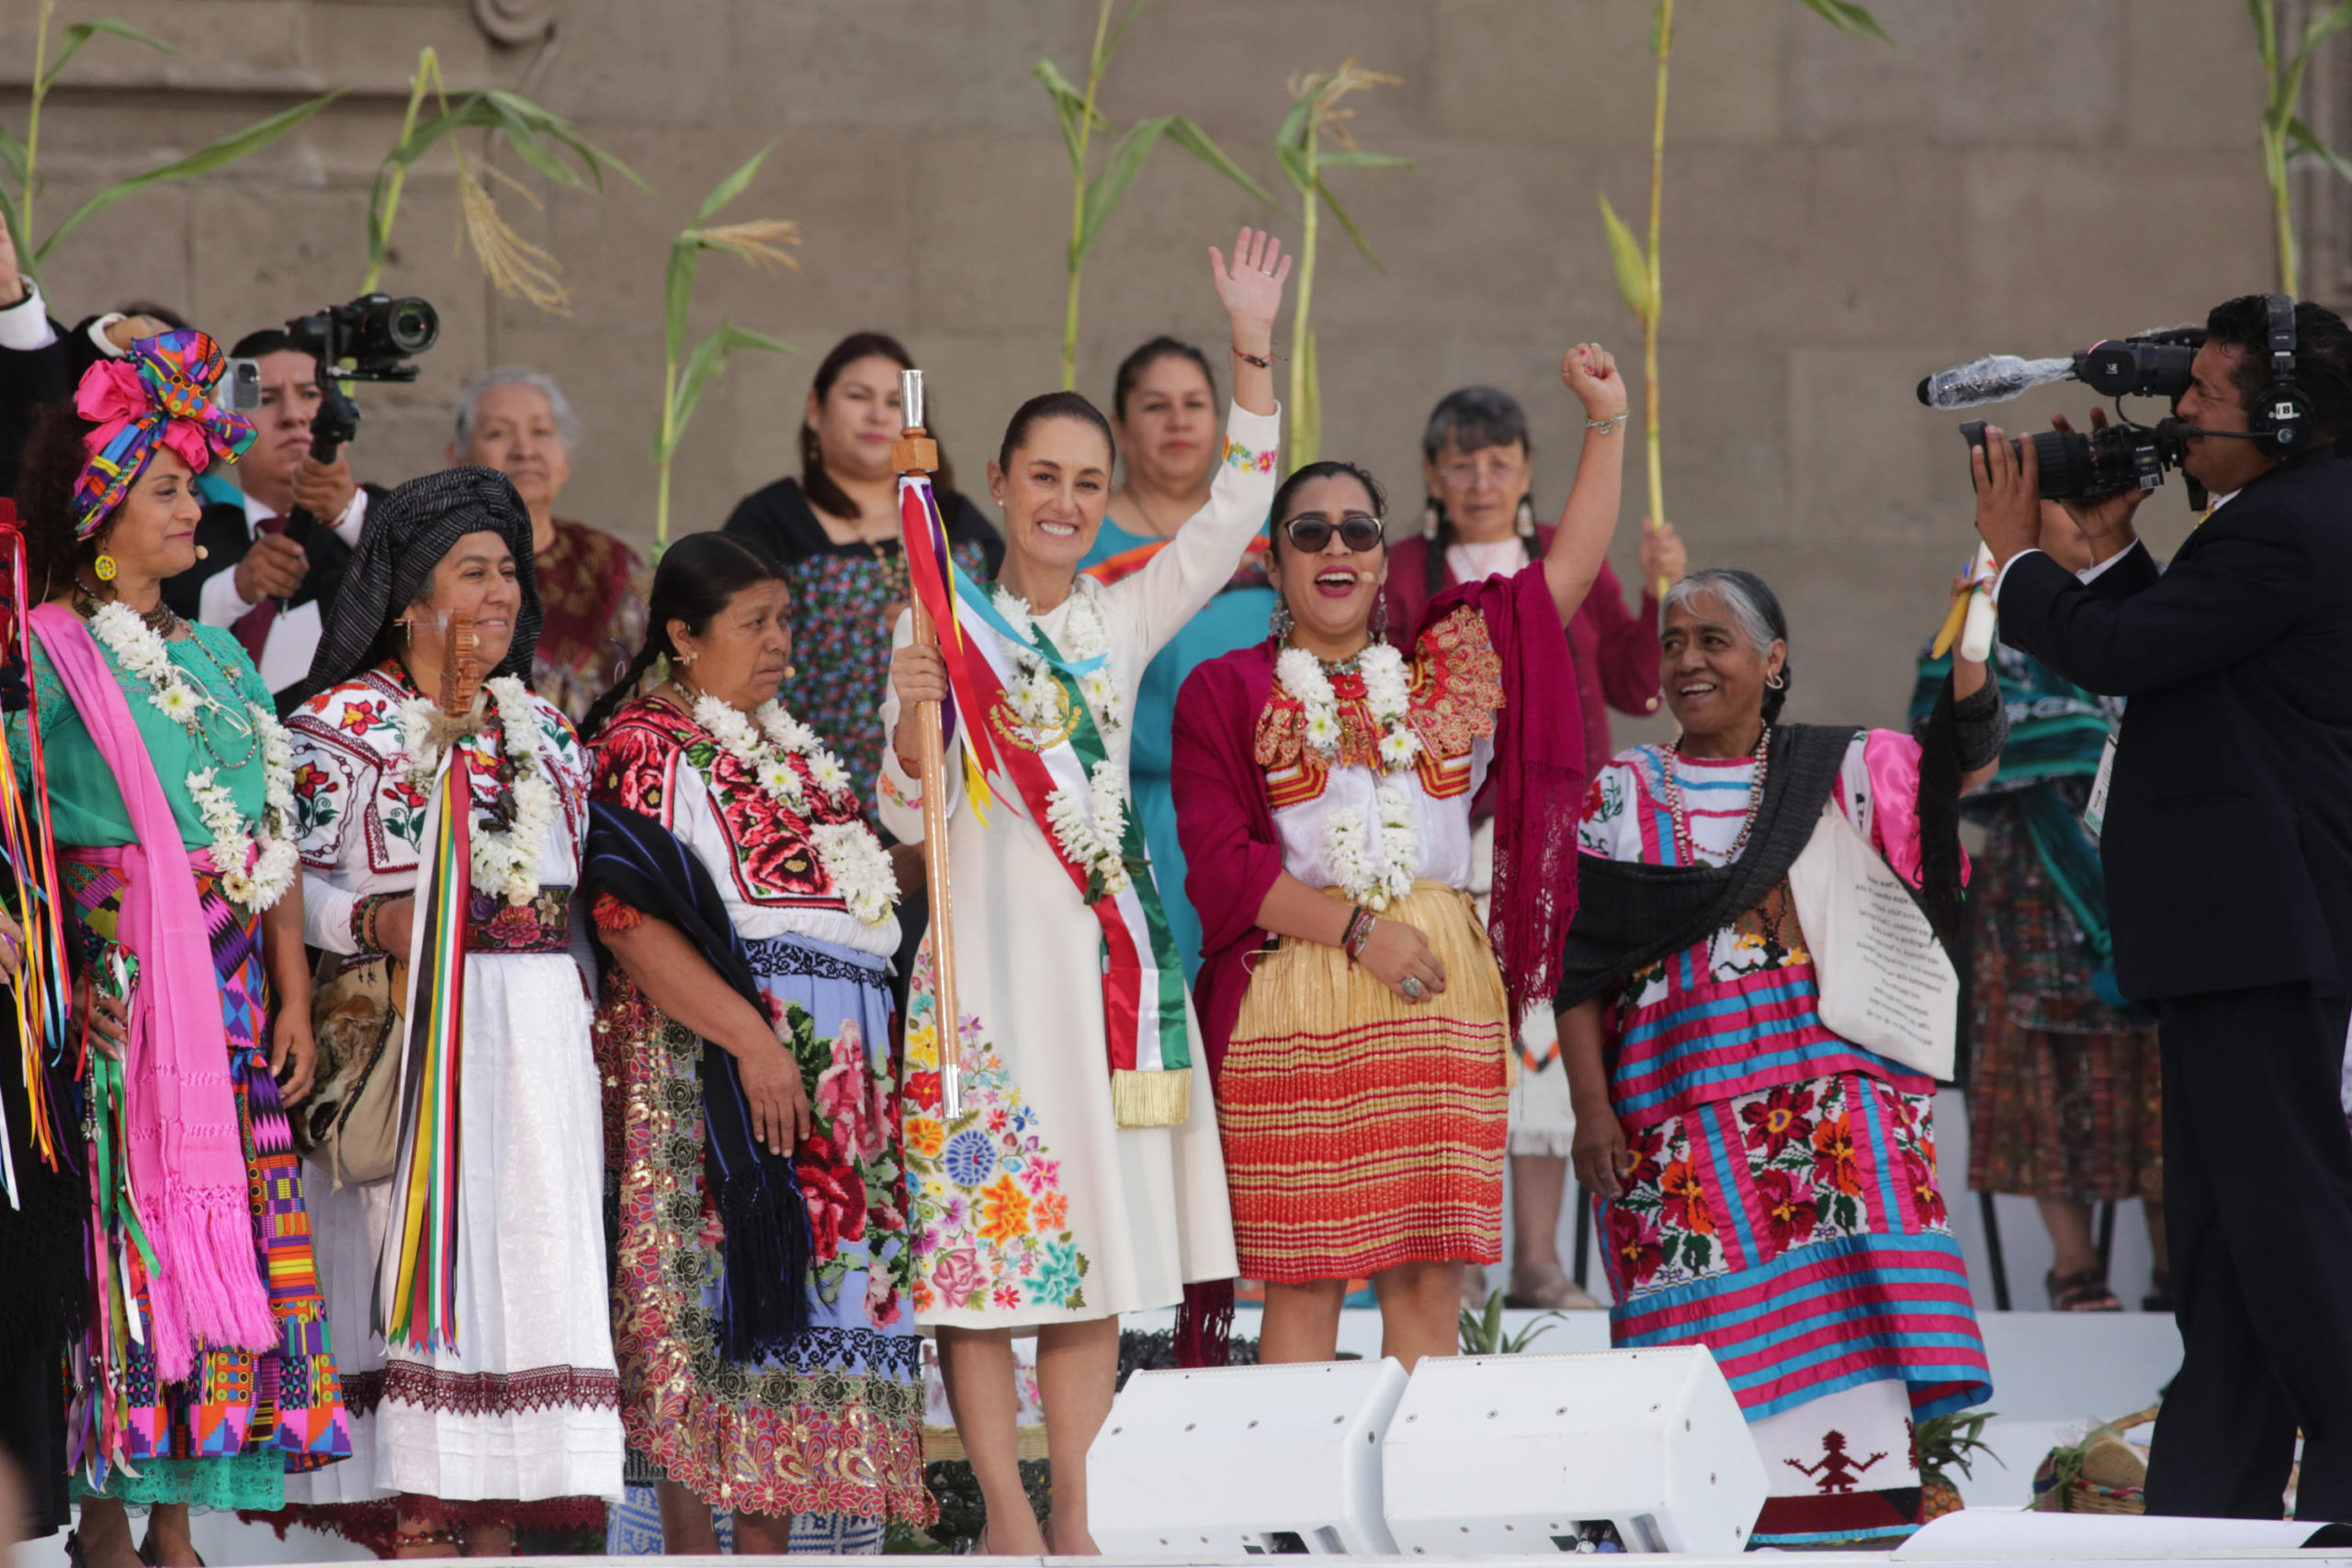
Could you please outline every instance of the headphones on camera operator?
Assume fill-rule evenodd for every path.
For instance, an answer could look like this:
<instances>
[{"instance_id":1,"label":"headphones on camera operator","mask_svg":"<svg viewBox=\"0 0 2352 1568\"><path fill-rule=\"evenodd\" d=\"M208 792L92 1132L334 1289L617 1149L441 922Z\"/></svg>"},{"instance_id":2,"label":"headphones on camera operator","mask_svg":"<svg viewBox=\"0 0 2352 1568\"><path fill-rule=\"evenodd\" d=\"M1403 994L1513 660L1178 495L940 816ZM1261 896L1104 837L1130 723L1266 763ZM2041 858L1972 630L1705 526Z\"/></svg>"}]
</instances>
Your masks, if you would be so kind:
<instances>
[{"instance_id":1,"label":"headphones on camera operator","mask_svg":"<svg viewBox=\"0 0 2352 1568\"><path fill-rule=\"evenodd\" d=\"M2249 437L2262 444L2273 457L2282 461L2301 452L2315 412L2307 394L2294 384L2294 366L2297 343L2293 300L2285 295L2266 296L2267 342L2272 381L2258 396L2250 413Z\"/></svg>"}]
</instances>

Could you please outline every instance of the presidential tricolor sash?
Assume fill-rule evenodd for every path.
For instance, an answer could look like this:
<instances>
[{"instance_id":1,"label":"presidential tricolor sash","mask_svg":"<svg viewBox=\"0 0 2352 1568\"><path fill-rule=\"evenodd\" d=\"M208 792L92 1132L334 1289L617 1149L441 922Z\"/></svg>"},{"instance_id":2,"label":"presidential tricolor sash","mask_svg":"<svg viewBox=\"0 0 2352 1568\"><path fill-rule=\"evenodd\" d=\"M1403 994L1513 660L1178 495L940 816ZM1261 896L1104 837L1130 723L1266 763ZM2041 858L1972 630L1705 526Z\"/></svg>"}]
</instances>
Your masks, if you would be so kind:
<instances>
[{"instance_id":1,"label":"presidential tricolor sash","mask_svg":"<svg viewBox=\"0 0 2352 1568\"><path fill-rule=\"evenodd\" d=\"M1102 660L1067 660L1041 630L1025 638L998 614L986 589L954 572L927 479L905 476L900 486L914 588L938 629L954 699L954 736L962 739L967 784L983 779L981 790L1008 801L1035 826L1102 927L1102 979L1114 1116L1121 1126L1172 1126L1188 1120L1191 1069L1185 986L1174 940L1152 879L1141 825L1121 779L1119 861L1126 875L1114 879L1073 855L1052 826L1057 795L1091 812L1096 770L1110 758L1078 682ZM1041 723L1023 718L1011 700L1010 689L1024 682L1019 660L1023 656L1044 667L1059 695L1051 716Z\"/></svg>"}]
</instances>

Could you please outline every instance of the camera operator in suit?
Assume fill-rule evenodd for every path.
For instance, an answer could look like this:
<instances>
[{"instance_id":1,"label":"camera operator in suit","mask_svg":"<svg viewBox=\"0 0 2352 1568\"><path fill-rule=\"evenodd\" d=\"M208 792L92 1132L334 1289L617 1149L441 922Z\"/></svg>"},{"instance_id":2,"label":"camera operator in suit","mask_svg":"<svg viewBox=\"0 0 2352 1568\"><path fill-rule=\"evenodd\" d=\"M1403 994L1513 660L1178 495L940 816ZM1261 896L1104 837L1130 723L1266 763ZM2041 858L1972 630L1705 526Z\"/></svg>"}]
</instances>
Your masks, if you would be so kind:
<instances>
[{"instance_id":1,"label":"camera operator in suit","mask_svg":"<svg viewBox=\"0 0 2352 1568\"><path fill-rule=\"evenodd\" d=\"M2352 468L2336 446L2352 434L2352 330L2325 309L2250 295L2216 307L2174 412L2188 428L2182 468L2215 498L2194 532L2162 571L2132 526L2144 490L2069 506L2091 543L2094 565L2077 576L2036 549L2038 472L2033 451L1993 432L1973 458L1979 530L1997 563L2001 637L2088 691L2129 698L2106 782L2102 850L2120 987L2160 1020L2166 1217L2185 1360L2159 1416L2145 1496L2150 1513L2278 1518L2299 1429L2304 1434L2298 1517L2352 1521L2352 1141L2337 1100L2352 984Z\"/></svg>"},{"instance_id":2,"label":"camera operator in suit","mask_svg":"<svg viewBox=\"0 0 2352 1568\"><path fill-rule=\"evenodd\" d=\"M263 404L254 417L260 437L231 472L243 488L243 503L208 505L197 528L203 558L196 567L164 583L164 600L184 617L231 628L274 693L289 689L305 677L328 610L362 530L373 487L360 487L353 479L346 450L331 465L311 457L311 423L322 400L313 357L292 348L284 331L266 328L237 342L232 355L257 361ZM293 522L298 506L317 522Z\"/></svg>"}]
</instances>

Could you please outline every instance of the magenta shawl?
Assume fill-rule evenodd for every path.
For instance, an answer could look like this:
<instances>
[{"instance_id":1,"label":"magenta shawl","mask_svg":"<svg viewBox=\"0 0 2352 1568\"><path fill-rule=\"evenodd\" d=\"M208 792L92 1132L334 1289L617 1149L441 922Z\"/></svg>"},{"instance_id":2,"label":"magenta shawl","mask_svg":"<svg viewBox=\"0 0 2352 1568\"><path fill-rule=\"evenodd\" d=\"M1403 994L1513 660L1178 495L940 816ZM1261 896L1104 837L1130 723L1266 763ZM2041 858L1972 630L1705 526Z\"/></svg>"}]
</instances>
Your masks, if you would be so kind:
<instances>
[{"instance_id":1,"label":"magenta shawl","mask_svg":"<svg viewBox=\"0 0 2352 1568\"><path fill-rule=\"evenodd\" d=\"M137 841L118 851L125 878L118 938L141 964L125 1061L127 1149L131 1191L162 1269L150 1292L157 1369L165 1382L184 1381L193 1370L197 1344L261 1350L276 1347L279 1335L257 1261L249 1189L209 932L182 834L111 665L81 619L61 605L46 604L34 610L29 621L101 757L118 782Z\"/></svg>"},{"instance_id":2,"label":"magenta shawl","mask_svg":"<svg viewBox=\"0 0 2352 1568\"><path fill-rule=\"evenodd\" d=\"M1501 663L1504 699L1483 797L1496 819L1496 860L1488 927L1516 1020L1522 1007L1548 1005L1562 942L1576 911L1576 824L1586 778L1581 716L1568 641L1540 562L1513 575L1451 588L1430 604L1416 633L1466 604L1481 614ZM1174 712L1172 787L1187 867L1186 892L1204 924L1203 964L1194 996L1212 1070L1219 1066L1249 984L1250 960L1269 941L1254 916L1284 867L1263 773L1255 757L1257 722L1272 691L1276 645L1270 640L1201 664L1182 687Z\"/></svg>"}]
</instances>

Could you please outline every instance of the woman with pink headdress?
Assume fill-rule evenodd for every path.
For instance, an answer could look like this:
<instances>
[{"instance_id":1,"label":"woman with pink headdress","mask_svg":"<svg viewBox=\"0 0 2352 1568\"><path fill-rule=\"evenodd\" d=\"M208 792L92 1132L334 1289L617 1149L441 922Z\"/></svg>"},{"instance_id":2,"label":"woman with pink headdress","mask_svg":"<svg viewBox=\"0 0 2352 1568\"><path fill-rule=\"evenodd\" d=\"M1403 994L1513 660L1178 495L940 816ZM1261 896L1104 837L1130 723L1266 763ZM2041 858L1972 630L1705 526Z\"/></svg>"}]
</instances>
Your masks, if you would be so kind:
<instances>
[{"instance_id":1,"label":"woman with pink headdress","mask_svg":"<svg viewBox=\"0 0 2352 1568\"><path fill-rule=\"evenodd\" d=\"M187 329L134 343L127 358L90 368L72 407L45 412L28 442L18 491L33 598L32 714L8 716L8 739L20 779L41 779L80 965L74 1028L91 1179L86 1319L73 1348L68 1449L82 1509L74 1558L107 1568L199 1562L187 1535L187 1505L267 1509L282 1504L285 1474L348 1454L349 1434L316 1280L300 1174L284 1109L309 1092L313 1057L288 742L254 668L228 631L184 623L160 602L162 582L197 562L195 474L252 443L252 426L211 400L224 361L211 338ZM133 1545L126 1509L153 1509L145 1547Z\"/></svg>"}]
</instances>

